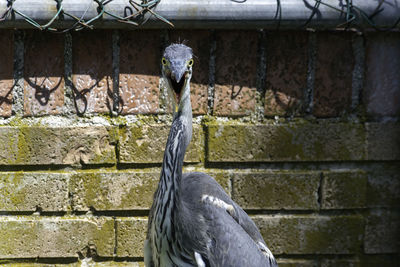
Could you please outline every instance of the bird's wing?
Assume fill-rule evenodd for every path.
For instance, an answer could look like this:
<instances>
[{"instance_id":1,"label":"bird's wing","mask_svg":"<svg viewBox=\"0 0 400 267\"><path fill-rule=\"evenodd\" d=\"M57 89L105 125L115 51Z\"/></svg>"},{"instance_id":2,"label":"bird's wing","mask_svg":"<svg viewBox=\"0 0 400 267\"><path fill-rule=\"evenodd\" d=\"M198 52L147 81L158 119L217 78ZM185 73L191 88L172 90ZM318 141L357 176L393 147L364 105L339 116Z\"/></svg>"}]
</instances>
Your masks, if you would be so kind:
<instances>
[{"instance_id":1,"label":"bird's wing","mask_svg":"<svg viewBox=\"0 0 400 267\"><path fill-rule=\"evenodd\" d=\"M180 230L182 243L187 252L191 250L200 253L204 260L206 265L217 266L277 266L274 257L267 247L258 229L248 215L229 197L218 183L211 177L203 173L191 173L183 175L181 187L181 195L179 211L176 218Z\"/></svg>"},{"instance_id":2,"label":"bird's wing","mask_svg":"<svg viewBox=\"0 0 400 267\"><path fill-rule=\"evenodd\" d=\"M144 259L145 265L146 267L150 267L154 266L154 264L152 260L152 250L148 239L146 239L144 243Z\"/></svg>"}]
</instances>

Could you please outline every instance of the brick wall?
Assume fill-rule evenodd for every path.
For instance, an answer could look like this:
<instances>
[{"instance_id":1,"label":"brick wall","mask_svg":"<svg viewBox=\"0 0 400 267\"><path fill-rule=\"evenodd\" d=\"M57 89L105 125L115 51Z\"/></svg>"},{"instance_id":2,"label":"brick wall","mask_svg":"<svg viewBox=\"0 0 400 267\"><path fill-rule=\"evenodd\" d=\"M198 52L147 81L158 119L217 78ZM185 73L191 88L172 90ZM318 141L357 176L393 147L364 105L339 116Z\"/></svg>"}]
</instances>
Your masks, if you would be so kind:
<instances>
[{"instance_id":1,"label":"brick wall","mask_svg":"<svg viewBox=\"0 0 400 267\"><path fill-rule=\"evenodd\" d=\"M370 33L363 36L344 32L288 32L183 30L175 31L95 31L66 34L52 34L35 31L13 31L1 30L0 39L0 266L53 266L58 263L72 266L142 266L144 241L148 212L158 180L164 147L171 122L170 103L160 76L160 58L163 47L170 42L184 40L194 49L195 61L192 88L192 99L195 117L193 139L186 155L185 171L202 171L214 176L232 197L239 204L253 217L281 266L394 266L399 262L400 242L400 33Z\"/></svg>"}]
</instances>

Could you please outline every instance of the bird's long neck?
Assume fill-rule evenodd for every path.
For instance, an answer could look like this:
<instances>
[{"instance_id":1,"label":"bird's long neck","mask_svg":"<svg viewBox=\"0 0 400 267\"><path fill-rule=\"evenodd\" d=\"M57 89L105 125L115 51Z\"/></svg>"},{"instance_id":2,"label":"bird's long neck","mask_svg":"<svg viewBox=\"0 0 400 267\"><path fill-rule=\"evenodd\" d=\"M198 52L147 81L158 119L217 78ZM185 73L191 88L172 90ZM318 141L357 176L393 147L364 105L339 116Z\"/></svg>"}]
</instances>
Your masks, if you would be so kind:
<instances>
[{"instance_id":1,"label":"bird's long neck","mask_svg":"<svg viewBox=\"0 0 400 267\"><path fill-rule=\"evenodd\" d=\"M172 189L176 190L179 186L182 175L182 170L185 151L191 140L192 134L192 109L189 94L183 94L179 107L177 112L174 113L174 118L173 120L165 149L160 182L167 187L174 186ZM189 92L188 87L185 91Z\"/></svg>"},{"instance_id":2,"label":"bird's long neck","mask_svg":"<svg viewBox=\"0 0 400 267\"><path fill-rule=\"evenodd\" d=\"M190 91L188 87L183 93L178 110L174 115L164 154L161 175L155 199L155 212L158 216L155 219L155 226L158 232L163 232L168 235L170 234L170 223L166 222L174 217L172 213L178 202L182 173L183 162L186 149L190 142L192 133L192 111L190 99Z\"/></svg>"}]
</instances>

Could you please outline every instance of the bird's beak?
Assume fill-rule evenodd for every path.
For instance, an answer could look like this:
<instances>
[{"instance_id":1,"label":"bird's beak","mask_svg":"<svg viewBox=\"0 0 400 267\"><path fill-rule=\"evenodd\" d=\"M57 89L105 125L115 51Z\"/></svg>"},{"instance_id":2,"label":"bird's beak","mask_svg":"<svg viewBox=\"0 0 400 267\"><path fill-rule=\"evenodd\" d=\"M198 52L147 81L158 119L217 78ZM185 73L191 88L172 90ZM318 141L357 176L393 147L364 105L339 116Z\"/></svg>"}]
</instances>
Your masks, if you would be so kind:
<instances>
[{"instance_id":1,"label":"bird's beak","mask_svg":"<svg viewBox=\"0 0 400 267\"><path fill-rule=\"evenodd\" d=\"M178 70L174 70L176 71L171 72L171 78L174 79L178 84L182 78L183 74L184 76L185 70L183 69L184 70L180 69Z\"/></svg>"},{"instance_id":2,"label":"bird's beak","mask_svg":"<svg viewBox=\"0 0 400 267\"><path fill-rule=\"evenodd\" d=\"M180 68L176 68L172 69L171 74L170 72L169 80L177 104L181 103L180 102L183 91L183 89L185 85L187 70L184 66Z\"/></svg>"}]
</instances>

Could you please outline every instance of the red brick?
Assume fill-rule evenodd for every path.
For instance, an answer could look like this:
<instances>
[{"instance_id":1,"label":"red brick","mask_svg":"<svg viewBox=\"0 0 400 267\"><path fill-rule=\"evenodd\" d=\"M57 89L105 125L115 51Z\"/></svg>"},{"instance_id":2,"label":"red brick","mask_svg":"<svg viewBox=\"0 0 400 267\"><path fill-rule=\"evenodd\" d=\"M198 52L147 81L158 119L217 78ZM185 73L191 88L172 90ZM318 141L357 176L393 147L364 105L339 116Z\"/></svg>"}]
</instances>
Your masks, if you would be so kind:
<instances>
[{"instance_id":1,"label":"red brick","mask_svg":"<svg viewBox=\"0 0 400 267\"><path fill-rule=\"evenodd\" d=\"M161 55L160 46L160 31L126 31L121 33L120 42L120 63L119 86L120 102L122 114L139 114L154 113L158 112L159 102L159 88L160 66Z\"/></svg>"},{"instance_id":2,"label":"red brick","mask_svg":"<svg viewBox=\"0 0 400 267\"><path fill-rule=\"evenodd\" d=\"M61 114L64 101L64 36L62 35L33 31L27 33L27 37L25 41L24 76L25 80L24 97L24 114L27 116L53 114Z\"/></svg>"},{"instance_id":3,"label":"red brick","mask_svg":"<svg viewBox=\"0 0 400 267\"><path fill-rule=\"evenodd\" d=\"M400 115L400 33L382 33L380 34L375 34L367 35L366 56L365 95L364 102L367 108L367 112L371 115L376 116L393 116Z\"/></svg>"},{"instance_id":4,"label":"red brick","mask_svg":"<svg viewBox=\"0 0 400 267\"><path fill-rule=\"evenodd\" d=\"M215 76L215 92L214 109L215 115L219 115L223 116L234 115L238 116L247 115L254 111L255 107L255 101L257 66L257 53L258 33L255 31L222 31L217 33L216 71Z\"/></svg>"},{"instance_id":5,"label":"red brick","mask_svg":"<svg viewBox=\"0 0 400 267\"><path fill-rule=\"evenodd\" d=\"M5 117L11 116L12 106L12 99L13 77L13 65L14 49L13 51L14 36L12 31L1 31L0 38L0 56L1 60L0 69L0 116Z\"/></svg>"},{"instance_id":6,"label":"red brick","mask_svg":"<svg viewBox=\"0 0 400 267\"><path fill-rule=\"evenodd\" d=\"M267 35L267 60L266 81L267 83L265 99L265 116L281 115L282 116L297 113L301 110L301 105L303 100L303 96L307 81L307 42L308 38L306 33L280 32Z\"/></svg>"},{"instance_id":7,"label":"red brick","mask_svg":"<svg viewBox=\"0 0 400 267\"><path fill-rule=\"evenodd\" d=\"M349 109L351 104L352 84L352 73L354 66L354 61L351 38L351 34L345 33L319 33L317 39L317 54L315 76L314 103L314 108L313 112L316 117L333 117L340 116L341 113Z\"/></svg>"},{"instance_id":8,"label":"red brick","mask_svg":"<svg viewBox=\"0 0 400 267\"><path fill-rule=\"evenodd\" d=\"M110 31L91 31L89 32L81 32L73 35L73 73L72 77L74 94L77 108L77 113L108 113L112 108L112 94L113 90L112 71L112 37Z\"/></svg>"},{"instance_id":9,"label":"red brick","mask_svg":"<svg viewBox=\"0 0 400 267\"><path fill-rule=\"evenodd\" d=\"M197 31L181 30L179 31L172 31L170 34L170 41L174 43L184 42L184 43L193 49L194 58L193 73L191 84L191 99L193 111L194 114L206 114L208 107L207 108L208 100L208 86L209 80L208 76L209 70L210 35L209 31Z\"/></svg>"}]
</instances>

